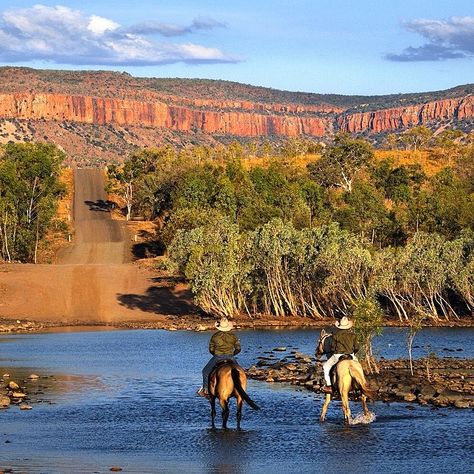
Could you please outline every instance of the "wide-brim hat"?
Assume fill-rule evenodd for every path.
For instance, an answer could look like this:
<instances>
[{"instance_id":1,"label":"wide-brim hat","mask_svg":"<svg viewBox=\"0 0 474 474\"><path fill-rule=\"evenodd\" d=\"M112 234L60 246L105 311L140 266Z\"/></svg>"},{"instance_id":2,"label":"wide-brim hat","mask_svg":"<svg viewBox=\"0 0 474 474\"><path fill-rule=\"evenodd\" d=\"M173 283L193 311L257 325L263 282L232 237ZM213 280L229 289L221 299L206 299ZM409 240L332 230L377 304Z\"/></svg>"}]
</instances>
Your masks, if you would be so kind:
<instances>
[{"instance_id":1,"label":"wide-brim hat","mask_svg":"<svg viewBox=\"0 0 474 474\"><path fill-rule=\"evenodd\" d=\"M348 329L352 328L353 324L353 322L346 317L344 316L338 321L336 321L335 326L339 329Z\"/></svg>"},{"instance_id":2,"label":"wide-brim hat","mask_svg":"<svg viewBox=\"0 0 474 474\"><path fill-rule=\"evenodd\" d=\"M221 331L225 331L223 332L229 331L233 329L233 323L226 318L225 317L220 320L220 321L215 323L216 328Z\"/></svg>"}]
</instances>

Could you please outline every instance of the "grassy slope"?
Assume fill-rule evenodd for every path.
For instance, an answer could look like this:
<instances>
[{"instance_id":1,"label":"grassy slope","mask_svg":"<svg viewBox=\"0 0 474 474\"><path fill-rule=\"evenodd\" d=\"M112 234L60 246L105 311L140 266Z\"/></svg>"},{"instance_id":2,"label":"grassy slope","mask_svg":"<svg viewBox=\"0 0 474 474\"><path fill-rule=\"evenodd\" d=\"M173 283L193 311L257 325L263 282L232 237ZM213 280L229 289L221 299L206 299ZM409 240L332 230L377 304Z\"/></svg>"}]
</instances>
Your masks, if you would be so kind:
<instances>
[{"instance_id":1,"label":"grassy slope","mask_svg":"<svg viewBox=\"0 0 474 474\"><path fill-rule=\"evenodd\" d=\"M267 103L290 103L310 105L330 104L353 110L375 110L383 108L404 106L437 100L474 94L474 84L461 85L447 90L405 94L398 94L375 96L324 94L285 91L220 80L171 78L137 78L125 73L102 71L77 71L37 70L29 68L0 67L0 93L33 91L38 92L65 93L91 95L109 97L129 97L138 98L148 92L181 97L217 100L246 100Z\"/></svg>"}]
</instances>

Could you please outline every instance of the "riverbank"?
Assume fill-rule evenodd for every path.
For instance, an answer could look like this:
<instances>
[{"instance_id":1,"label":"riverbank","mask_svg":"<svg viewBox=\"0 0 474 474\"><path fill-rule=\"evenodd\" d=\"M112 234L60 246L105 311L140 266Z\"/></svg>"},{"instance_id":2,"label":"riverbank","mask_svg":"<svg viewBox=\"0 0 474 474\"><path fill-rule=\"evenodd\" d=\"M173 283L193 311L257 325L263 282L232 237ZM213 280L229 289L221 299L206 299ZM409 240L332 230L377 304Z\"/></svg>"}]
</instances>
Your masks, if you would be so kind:
<instances>
[{"instance_id":1,"label":"riverbank","mask_svg":"<svg viewBox=\"0 0 474 474\"><path fill-rule=\"evenodd\" d=\"M66 328L79 331L88 328L92 330L115 329L150 329L174 331L178 330L199 331L210 331L214 330L217 319L211 316L191 314L182 316L157 314L155 320L131 321L113 321L113 317L108 320L62 320L55 318L40 321L27 319L20 319L0 318L0 333L17 333L40 332L56 329ZM324 319L320 320L298 317L277 318L262 316L251 318L245 315L233 319L236 329L299 329L310 328L315 329L331 327L334 323L334 319ZM474 320L470 318L448 321L444 320L434 321L430 324L424 324L423 327L456 328L474 328ZM387 320L383 322L383 327L409 327L409 325L397 320Z\"/></svg>"},{"instance_id":2,"label":"riverbank","mask_svg":"<svg viewBox=\"0 0 474 474\"><path fill-rule=\"evenodd\" d=\"M370 387L376 394L376 401L381 401L389 403L397 401L417 403L421 405L432 405L438 407L474 408L474 359L456 359L448 357L439 358L432 354L426 357L413 361L413 376L410 369L409 360L405 359L391 360L381 359L378 363L380 372L376 374L366 374ZM271 383L285 383L303 387L311 391L321 393L324 385L322 362L314 362L310 355L294 351L287 351L287 347L279 347L257 358L260 360L247 371L249 377L258 380L262 380ZM276 353L285 354L279 358L275 357Z\"/></svg>"},{"instance_id":3,"label":"riverbank","mask_svg":"<svg viewBox=\"0 0 474 474\"><path fill-rule=\"evenodd\" d=\"M80 331L86 328L91 330L118 329L150 329L174 331L178 330L199 331L212 331L215 327L216 318L206 315L191 314L186 316L166 315L156 315L155 320L133 321L120 321L72 320L62 321L57 318L41 321L26 319L20 319L0 318L0 334L41 332L51 330L59 330L63 328ZM334 324L334 319L317 320L308 318L292 317L278 319L262 316L254 318L247 317L237 317L233 319L236 329L300 329L309 328L316 329L329 327ZM451 321L443 320L424 325L423 327L456 328L474 328L474 319L463 319ZM399 321L387 320L382 324L386 327L408 327L408 324Z\"/></svg>"}]
</instances>

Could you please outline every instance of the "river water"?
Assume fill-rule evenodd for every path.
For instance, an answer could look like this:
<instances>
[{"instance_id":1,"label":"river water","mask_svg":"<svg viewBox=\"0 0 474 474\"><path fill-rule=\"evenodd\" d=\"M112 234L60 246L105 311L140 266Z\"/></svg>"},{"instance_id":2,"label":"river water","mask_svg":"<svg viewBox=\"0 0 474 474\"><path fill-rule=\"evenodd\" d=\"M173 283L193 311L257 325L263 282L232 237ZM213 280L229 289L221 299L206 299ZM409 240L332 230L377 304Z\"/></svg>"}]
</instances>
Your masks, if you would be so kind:
<instances>
[{"instance_id":1,"label":"river water","mask_svg":"<svg viewBox=\"0 0 474 474\"><path fill-rule=\"evenodd\" d=\"M446 473L454 470L465 473L473 472L474 410L443 409L398 403L386 404L379 402L369 405L377 420L367 425L344 426L339 402L330 405L327 423L319 424L318 418L323 396L290 386L249 380L248 393L262 408L257 412L245 406L241 433L235 430L235 408L232 403L229 431L210 430L209 403L194 394L200 383L200 369L208 359L207 348L210 333L151 331L128 331L54 333L0 336L0 369L22 377L31 372L55 376L55 382L44 396L48 403L34 403L32 411L20 411L16 406L0 412L0 469L11 468L13 472L50 473L79 473L110 472L111 466L120 466L124 472L145 473L303 473L307 472L342 473L396 473L419 472ZM239 331L243 349L238 361L245 367L256 363L256 357L279 346L312 354L319 330L254 331ZM415 358L434 352L439 356L474 358L473 329L424 329L415 338ZM398 329L388 329L375 341L376 353L387 358L406 357L406 333ZM352 403L353 415L361 411L358 404Z\"/></svg>"}]
</instances>

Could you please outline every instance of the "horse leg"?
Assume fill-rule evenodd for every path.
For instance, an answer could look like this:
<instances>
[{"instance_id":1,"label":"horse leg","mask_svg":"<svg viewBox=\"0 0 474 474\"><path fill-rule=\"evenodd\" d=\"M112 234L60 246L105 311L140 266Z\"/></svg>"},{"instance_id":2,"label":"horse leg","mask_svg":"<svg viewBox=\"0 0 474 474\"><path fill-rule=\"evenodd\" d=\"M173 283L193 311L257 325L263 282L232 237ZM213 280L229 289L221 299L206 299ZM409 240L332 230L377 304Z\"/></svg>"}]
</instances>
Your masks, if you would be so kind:
<instances>
[{"instance_id":1,"label":"horse leg","mask_svg":"<svg viewBox=\"0 0 474 474\"><path fill-rule=\"evenodd\" d=\"M351 420L351 412L349 402L349 393L351 386L352 380L349 376L349 378L344 378L340 379L339 386L339 390L341 398L343 412L344 414L344 421L349 424Z\"/></svg>"},{"instance_id":2,"label":"horse leg","mask_svg":"<svg viewBox=\"0 0 474 474\"><path fill-rule=\"evenodd\" d=\"M367 399L366 395L362 394L361 397L361 402L364 414L367 420L369 418L370 414L367 404Z\"/></svg>"},{"instance_id":3,"label":"horse leg","mask_svg":"<svg viewBox=\"0 0 474 474\"><path fill-rule=\"evenodd\" d=\"M243 399L240 397L238 397L237 400L237 412L236 416L237 420L237 430L240 430L241 428L242 409L243 403Z\"/></svg>"},{"instance_id":4,"label":"horse leg","mask_svg":"<svg viewBox=\"0 0 474 474\"><path fill-rule=\"evenodd\" d=\"M210 397L211 411L211 415L212 429L215 429L215 424L216 410L215 405L216 397L212 395Z\"/></svg>"},{"instance_id":5,"label":"horse leg","mask_svg":"<svg viewBox=\"0 0 474 474\"><path fill-rule=\"evenodd\" d=\"M331 394L327 393L325 399L320 416L320 422L324 422L329 403L330 403L331 399Z\"/></svg>"},{"instance_id":6,"label":"horse leg","mask_svg":"<svg viewBox=\"0 0 474 474\"><path fill-rule=\"evenodd\" d=\"M222 427L223 429L227 429L227 423L229 415L229 408L228 401L227 399L225 400L220 400L220 404L222 409Z\"/></svg>"},{"instance_id":7,"label":"horse leg","mask_svg":"<svg viewBox=\"0 0 474 474\"><path fill-rule=\"evenodd\" d=\"M341 393L341 397L342 407L344 415L344 419L345 423L350 424L351 418L351 413L349 404L348 391L349 390L342 390Z\"/></svg>"}]
</instances>

